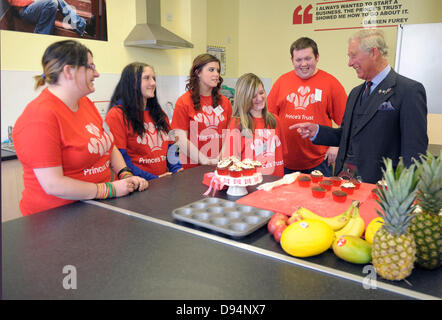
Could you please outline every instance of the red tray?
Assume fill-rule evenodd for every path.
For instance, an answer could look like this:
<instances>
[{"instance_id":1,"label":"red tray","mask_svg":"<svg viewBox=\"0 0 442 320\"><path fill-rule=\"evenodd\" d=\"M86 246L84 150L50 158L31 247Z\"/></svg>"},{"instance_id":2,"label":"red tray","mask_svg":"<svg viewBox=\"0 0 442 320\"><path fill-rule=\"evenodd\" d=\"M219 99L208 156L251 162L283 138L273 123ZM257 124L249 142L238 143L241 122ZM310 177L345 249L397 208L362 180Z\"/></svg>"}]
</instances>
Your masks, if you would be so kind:
<instances>
[{"instance_id":1,"label":"red tray","mask_svg":"<svg viewBox=\"0 0 442 320\"><path fill-rule=\"evenodd\" d=\"M269 192L261 190L249 194L236 201L238 203L283 213L290 216L300 205L324 217L332 217L340 214L346 211L354 199L360 201L360 214L367 226L373 218L377 217L376 208L378 205L371 195L371 190L376 186L372 184L362 183L359 189L354 191L353 195L348 195L346 202L340 203L333 200L332 195L332 191L337 190L341 188L333 186L331 191L327 191L326 195L323 199L314 198L310 188L316 184L312 183L310 187L300 187L296 181L295 183L278 187Z\"/></svg>"}]
</instances>

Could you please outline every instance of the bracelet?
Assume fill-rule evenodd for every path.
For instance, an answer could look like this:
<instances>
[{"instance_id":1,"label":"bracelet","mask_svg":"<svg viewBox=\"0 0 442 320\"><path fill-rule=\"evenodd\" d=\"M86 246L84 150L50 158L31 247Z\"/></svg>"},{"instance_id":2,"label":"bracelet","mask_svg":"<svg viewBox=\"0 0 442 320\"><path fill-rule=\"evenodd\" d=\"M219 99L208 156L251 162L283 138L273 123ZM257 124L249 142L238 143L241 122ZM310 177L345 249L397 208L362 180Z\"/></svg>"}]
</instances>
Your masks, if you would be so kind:
<instances>
[{"instance_id":1,"label":"bracelet","mask_svg":"<svg viewBox=\"0 0 442 320\"><path fill-rule=\"evenodd\" d=\"M127 167L122 168L120 171L119 171L117 175L120 181L121 180L127 178L131 176L133 176L133 174L131 169Z\"/></svg>"},{"instance_id":2,"label":"bracelet","mask_svg":"<svg viewBox=\"0 0 442 320\"><path fill-rule=\"evenodd\" d=\"M101 183L97 184L97 193L95 198L98 199L108 199L116 197L116 191L115 186L110 182L106 182L108 183Z\"/></svg>"}]
</instances>

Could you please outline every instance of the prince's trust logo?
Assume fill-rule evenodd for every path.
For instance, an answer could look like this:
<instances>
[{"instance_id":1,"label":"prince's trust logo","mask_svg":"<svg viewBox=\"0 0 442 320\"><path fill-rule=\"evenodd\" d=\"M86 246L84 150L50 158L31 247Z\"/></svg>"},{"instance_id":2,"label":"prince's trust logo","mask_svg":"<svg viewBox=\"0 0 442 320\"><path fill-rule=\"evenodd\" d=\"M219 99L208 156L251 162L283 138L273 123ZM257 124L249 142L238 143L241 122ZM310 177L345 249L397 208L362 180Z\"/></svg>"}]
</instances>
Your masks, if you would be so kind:
<instances>
[{"instance_id":1,"label":"prince's trust logo","mask_svg":"<svg viewBox=\"0 0 442 320\"><path fill-rule=\"evenodd\" d=\"M88 145L88 151L92 154L99 154L102 156L109 153L112 144L113 138L112 133L108 133L104 131L101 136L100 130L92 123L90 123L85 126L86 130L94 136L90 138Z\"/></svg>"},{"instance_id":2,"label":"prince's trust logo","mask_svg":"<svg viewBox=\"0 0 442 320\"><path fill-rule=\"evenodd\" d=\"M258 129L254 132L256 137L252 143L251 143L250 147L255 153L256 158L261 155L265 157L270 156L275 157L275 152L277 147L281 146L281 142L274 132L274 129Z\"/></svg>"},{"instance_id":3,"label":"prince's trust logo","mask_svg":"<svg viewBox=\"0 0 442 320\"><path fill-rule=\"evenodd\" d=\"M297 91L297 95L296 93L292 93L288 95L286 99L291 103L293 103L295 110L300 109L305 110L309 105L314 103L316 102L315 98L315 94L314 92L310 93L311 91L310 87L309 86L303 87L305 86L300 86Z\"/></svg>"},{"instance_id":4,"label":"prince's trust logo","mask_svg":"<svg viewBox=\"0 0 442 320\"><path fill-rule=\"evenodd\" d=\"M225 117L221 114L217 115L214 110L212 106L204 106L201 108L203 112L199 113L198 114L194 116L194 121L198 122L199 123L204 123L204 125L208 128L210 128L217 129L220 122L224 121Z\"/></svg>"},{"instance_id":5,"label":"prince's trust logo","mask_svg":"<svg viewBox=\"0 0 442 320\"><path fill-rule=\"evenodd\" d=\"M157 151L162 149L161 147L164 141L168 139L167 135L162 131L158 131L155 126L152 122L146 123L145 121L144 125L145 131L142 136L138 136L137 139L137 143L144 145L148 144L152 152L153 151Z\"/></svg>"}]
</instances>

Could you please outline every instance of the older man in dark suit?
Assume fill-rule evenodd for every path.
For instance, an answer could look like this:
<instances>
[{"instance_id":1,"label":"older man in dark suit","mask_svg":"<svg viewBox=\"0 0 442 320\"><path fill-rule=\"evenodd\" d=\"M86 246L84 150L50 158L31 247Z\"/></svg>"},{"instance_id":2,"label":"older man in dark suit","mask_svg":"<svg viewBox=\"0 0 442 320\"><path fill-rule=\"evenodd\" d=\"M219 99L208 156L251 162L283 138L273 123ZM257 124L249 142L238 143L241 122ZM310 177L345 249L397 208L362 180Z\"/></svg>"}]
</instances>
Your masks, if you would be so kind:
<instances>
[{"instance_id":1,"label":"older man in dark suit","mask_svg":"<svg viewBox=\"0 0 442 320\"><path fill-rule=\"evenodd\" d=\"M303 138L310 138L316 144L334 146L340 146L336 162L335 173L342 173L355 176L360 176L364 182L375 183L382 178L382 157L392 158L394 165L399 161L399 157L403 157L405 164L410 166L413 157L418 159L418 155L425 153L428 145L427 126L427 109L425 89L422 84L398 74L389 65L386 58L388 52L382 31L375 29L368 29L360 31L350 38L348 48L349 66L354 68L359 78L364 79L364 83L354 88L349 95L343 120L340 128L333 128L310 123L295 124L290 129L297 129Z\"/></svg>"}]
</instances>

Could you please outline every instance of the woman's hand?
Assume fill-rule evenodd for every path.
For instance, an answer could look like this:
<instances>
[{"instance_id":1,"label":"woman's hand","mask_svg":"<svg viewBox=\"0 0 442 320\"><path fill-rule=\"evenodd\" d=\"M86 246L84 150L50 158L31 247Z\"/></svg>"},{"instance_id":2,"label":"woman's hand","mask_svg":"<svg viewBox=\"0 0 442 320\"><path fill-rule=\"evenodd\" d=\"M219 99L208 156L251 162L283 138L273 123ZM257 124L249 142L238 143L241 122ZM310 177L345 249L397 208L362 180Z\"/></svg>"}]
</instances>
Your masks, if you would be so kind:
<instances>
[{"instance_id":1,"label":"woman's hand","mask_svg":"<svg viewBox=\"0 0 442 320\"><path fill-rule=\"evenodd\" d=\"M116 196L119 197L124 196L136 190L141 191L143 191L148 188L148 181L143 178L136 176L132 176L125 179L121 180L114 181L113 184L116 190Z\"/></svg>"},{"instance_id":2,"label":"woman's hand","mask_svg":"<svg viewBox=\"0 0 442 320\"><path fill-rule=\"evenodd\" d=\"M173 174L170 172L166 172L166 173L159 175L158 178L160 178L171 175Z\"/></svg>"}]
</instances>

